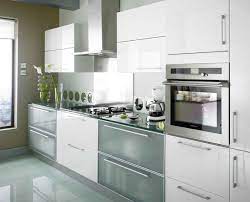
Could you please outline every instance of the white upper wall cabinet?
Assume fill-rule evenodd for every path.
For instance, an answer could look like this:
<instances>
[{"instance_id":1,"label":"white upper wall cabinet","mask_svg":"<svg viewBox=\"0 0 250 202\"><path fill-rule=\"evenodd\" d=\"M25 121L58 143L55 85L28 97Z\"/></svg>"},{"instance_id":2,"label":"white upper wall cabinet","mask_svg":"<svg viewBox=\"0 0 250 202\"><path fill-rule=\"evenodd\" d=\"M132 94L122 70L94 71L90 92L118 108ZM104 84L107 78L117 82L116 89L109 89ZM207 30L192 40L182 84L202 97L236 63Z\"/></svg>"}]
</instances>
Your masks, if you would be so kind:
<instances>
[{"instance_id":1,"label":"white upper wall cabinet","mask_svg":"<svg viewBox=\"0 0 250 202\"><path fill-rule=\"evenodd\" d=\"M78 72L91 71L91 66L83 66L86 61L90 64L89 58L81 57L74 56L74 53L80 51L87 50L87 46L84 42L83 33L83 27L79 24L71 24L50 30L45 32L45 65L46 71L57 72Z\"/></svg>"},{"instance_id":2,"label":"white upper wall cabinet","mask_svg":"<svg viewBox=\"0 0 250 202\"><path fill-rule=\"evenodd\" d=\"M59 28L55 28L47 31L45 33L45 51L51 51L58 50L62 49L62 30L59 26Z\"/></svg>"},{"instance_id":3,"label":"white upper wall cabinet","mask_svg":"<svg viewBox=\"0 0 250 202\"><path fill-rule=\"evenodd\" d=\"M121 72L163 72L166 63L165 59L166 55L166 37L159 37L155 38L151 38L142 40L131 41L118 43L117 46L117 57L118 71Z\"/></svg>"},{"instance_id":4,"label":"white upper wall cabinet","mask_svg":"<svg viewBox=\"0 0 250 202\"><path fill-rule=\"evenodd\" d=\"M250 106L249 108L250 93L248 89L250 85L250 78L249 80L250 68L249 70L250 64L249 56L250 50L250 11L250 0L231 0L231 43L230 58L231 62L230 69L231 72L230 77L231 86L230 87L231 94L230 98L231 124L231 129L230 133L231 139L231 147L233 148L250 151L250 127L249 123L250 117Z\"/></svg>"},{"instance_id":5,"label":"white upper wall cabinet","mask_svg":"<svg viewBox=\"0 0 250 202\"><path fill-rule=\"evenodd\" d=\"M160 2L132 9L125 11L119 12L117 16L117 38L118 42L130 41L133 40L149 38L155 37L166 36L165 32L166 30L166 2L161 0Z\"/></svg>"},{"instance_id":6,"label":"white upper wall cabinet","mask_svg":"<svg viewBox=\"0 0 250 202\"><path fill-rule=\"evenodd\" d=\"M168 0L167 3L166 17L167 35L168 40L167 42L168 54L179 54L202 53L216 52L229 51L229 0Z\"/></svg>"}]
</instances>

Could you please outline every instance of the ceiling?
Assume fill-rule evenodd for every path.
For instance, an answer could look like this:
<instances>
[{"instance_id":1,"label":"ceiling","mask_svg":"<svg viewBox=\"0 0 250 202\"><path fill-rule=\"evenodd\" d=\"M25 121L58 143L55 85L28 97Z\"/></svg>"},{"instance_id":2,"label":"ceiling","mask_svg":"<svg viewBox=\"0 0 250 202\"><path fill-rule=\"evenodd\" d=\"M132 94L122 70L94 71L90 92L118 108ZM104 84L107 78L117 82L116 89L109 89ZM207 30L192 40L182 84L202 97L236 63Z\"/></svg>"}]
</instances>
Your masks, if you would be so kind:
<instances>
[{"instance_id":1,"label":"ceiling","mask_svg":"<svg viewBox=\"0 0 250 202\"><path fill-rule=\"evenodd\" d=\"M61 8L69 10L75 10L80 8L80 0L12 0L18 2L30 3L46 5L50 6L55 7Z\"/></svg>"}]
</instances>

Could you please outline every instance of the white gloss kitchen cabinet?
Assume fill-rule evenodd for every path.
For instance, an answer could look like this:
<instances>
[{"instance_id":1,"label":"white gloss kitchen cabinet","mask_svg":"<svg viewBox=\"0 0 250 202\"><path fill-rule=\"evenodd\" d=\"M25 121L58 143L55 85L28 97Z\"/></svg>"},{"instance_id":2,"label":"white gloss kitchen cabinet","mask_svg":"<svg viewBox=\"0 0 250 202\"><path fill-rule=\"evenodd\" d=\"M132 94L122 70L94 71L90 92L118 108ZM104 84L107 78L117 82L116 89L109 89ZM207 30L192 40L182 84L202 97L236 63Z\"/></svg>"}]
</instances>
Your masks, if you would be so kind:
<instances>
[{"instance_id":1,"label":"white gloss kitchen cabinet","mask_svg":"<svg viewBox=\"0 0 250 202\"><path fill-rule=\"evenodd\" d=\"M188 0L190 1L182 0L168 0L166 14L167 12L166 25L167 39L168 59L168 63L205 63L228 62L229 58L229 0Z\"/></svg>"},{"instance_id":2,"label":"white gloss kitchen cabinet","mask_svg":"<svg viewBox=\"0 0 250 202\"><path fill-rule=\"evenodd\" d=\"M160 2L128 10L117 13L117 41L120 42L149 38L166 36L166 27L165 29L166 21L166 1L160 1Z\"/></svg>"},{"instance_id":3,"label":"white gloss kitchen cabinet","mask_svg":"<svg viewBox=\"0 0 250 202\"><path fill-rule=\"evenodd\" d=\"M70 24L65 26L59 27L45 32L45 65L46 71L55 72L77 72L86 71L83 66L84 62L89 62L85 60L89 59L75 56L74 53L80 51L84 50L84 38L83 29L80 24Z\"/></svg>"},{"instance_id":4,"label":"white gloss kitchen cabinet","mask_svg":"<svg viewBox=\"0 0 250 202\"><path fill-rule=\"evenodd\" d=\"M97 182L98 164L98 120L82 115L70 112L58 111L57 116L57 159L58 163L70 169L91 180Z\"/></svg>"},{"instance_id":5,"label":"white gloss kitchen cabinet","mask_svg":"<svg viewBox=\"0 0 250 202\"><path fill-rule=\"evenodd\" d=\"M211 202L224 201L229 201L229 149L222 147L210 144L195 141L177 137L166 135L166 147L165 172L167 177L166 182L166 189L165 194L166 198L166 202L175 202L202 201L208 197Z\"/></svg>"},{"instance_id":6,"label":"white gloss kitchen cabinet","mask_svg":"<svg viewBox=\"0 0 250 202\"><path fill-rule=\"evenodd\" d=\"M131 41L118 43L117 46L117 55L118 71L121 72L159 72L164 71L164 68L166 63L165 59L166 55L166 47L165 45L166 37L156 37L158 38L153 38L141 40Z\"/></svg>"},{"instance_id":7,"label":"white gloss kitchen cabinet","mask_svg":"<svg viewBox=\"0 0 250 202\"><path fill-rule=\"evenodd\" d=\"M230 152L230 158L231 156L230 163L230 169L231 173L230 174L230 202L246 202L249 200L250 196L250 153L231 149Z\"/></svg>"},{"instance_id":8,"label":"white gloss kitchen cabinet","mask_svg":"<svg viewBox=\"0 0 250 202\"><path fill-rule=\"evenodd\" d=\"M246 0L231 0L231 46L230 50L231 54L230 58L231 62L230 67L230 80L231 84L230 89L230 104L231 130L230 134L231 138L231 148L239 149L241 150L250 151L250 128L249 124L250 114L249 102L250 98L250 93L248 87L250 84L249 74L250 72L249 68L250 64L249 58L250 46L250 41L249 37L250 33L250 15L249 11L250 7L250 1Z\"/></svg>"}]
</instances>

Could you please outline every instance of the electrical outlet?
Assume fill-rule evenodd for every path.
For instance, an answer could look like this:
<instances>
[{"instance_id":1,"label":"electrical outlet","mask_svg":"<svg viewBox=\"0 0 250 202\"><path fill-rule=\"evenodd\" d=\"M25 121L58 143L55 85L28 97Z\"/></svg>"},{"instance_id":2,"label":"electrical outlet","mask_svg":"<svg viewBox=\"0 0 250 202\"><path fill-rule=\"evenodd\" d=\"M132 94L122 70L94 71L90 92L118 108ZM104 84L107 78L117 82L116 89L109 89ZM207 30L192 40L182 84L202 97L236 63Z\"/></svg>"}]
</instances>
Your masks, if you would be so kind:
<instances>
[{"instance_id":1,"label":"electrical outlet","mask_svg":"<svg viewBox=\"0 0 250 202\"><path fill-rule=\"evenodd\" d=\"M27 64L25 63L20 63L20 75L22 76L26 76L27 74Z\"/></svg>"}]
</instances>

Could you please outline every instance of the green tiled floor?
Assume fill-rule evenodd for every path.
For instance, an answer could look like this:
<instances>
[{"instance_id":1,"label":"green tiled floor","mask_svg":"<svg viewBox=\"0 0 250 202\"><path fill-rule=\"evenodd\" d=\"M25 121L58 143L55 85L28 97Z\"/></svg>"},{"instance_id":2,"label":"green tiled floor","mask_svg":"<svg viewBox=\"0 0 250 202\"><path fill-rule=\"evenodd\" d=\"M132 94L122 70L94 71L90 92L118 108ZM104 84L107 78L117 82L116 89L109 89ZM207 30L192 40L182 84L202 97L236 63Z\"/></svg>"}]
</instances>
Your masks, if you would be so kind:
<instances>
[{"instance_id":1,"label":"green tiled floor","mask_svg":"<svg viewBox=\"0 0 250 202\"><path fill-rule=\"evenodd\" d=\"M0 162L0 202L111 202L111 200L107 198L103 195L64 174L56 169L46 164L32 156L22 156L17 158Z\"/></svg>"}]
</instances>

